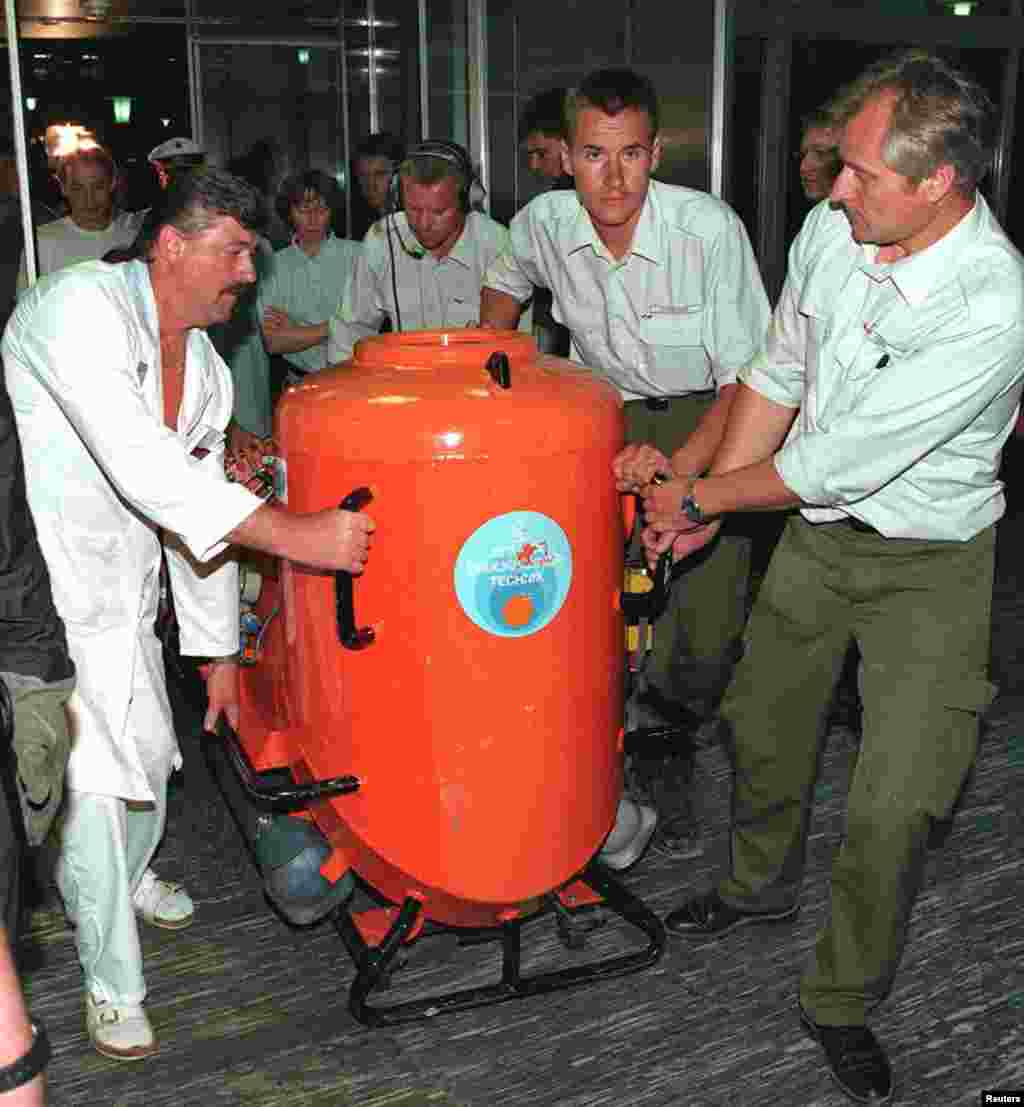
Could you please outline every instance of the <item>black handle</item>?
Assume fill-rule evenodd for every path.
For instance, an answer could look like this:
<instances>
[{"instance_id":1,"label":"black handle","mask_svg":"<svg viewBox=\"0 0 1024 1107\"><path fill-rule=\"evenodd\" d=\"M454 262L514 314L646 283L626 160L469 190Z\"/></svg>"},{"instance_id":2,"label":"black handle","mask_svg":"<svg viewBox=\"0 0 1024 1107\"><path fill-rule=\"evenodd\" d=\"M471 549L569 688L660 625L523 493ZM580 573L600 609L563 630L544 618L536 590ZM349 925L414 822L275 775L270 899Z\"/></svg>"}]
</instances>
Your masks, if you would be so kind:
<instances>
[{"instance_id":1,"label":"black handle","mask_svg":"<svg viewBox=\"0 0 1024 1107\"><path fill-rule=\"evenodd\" d=\"M363 650L375 641L375 630L371 627L357 627L354 609L354 600L352 575L344 570L337 570L335 574L336 600L336 617L339 640L344 647L351 650ZM340 509L354 512L360 510L372 501L373 497L371 490L366 485L355 489L344 498L340 505Z\"/></svg>"},{"instance_id":2,"label":"black handle","mask_svg":"<svg viewBox=\"0 0 1024 1107\"><path fill-rule=\"evenodd\" d=\"M359 790L361 781L353 775L345 775L286 786L277 786L260 780L244 750L235 731L225 724L217 729L228 761L234 770L243 789L251 801L258 806L279 811L298 810L312 803L332 796L350 794Z\"/></svg>"},{"instance_id":3,"label":"black handle","mask_svg":"<svg viewBox=\"0 0 1024 1107\"><path fill-rule=\"evenodd\" d=\"M496 351L490 355L485 367L494 382L502 389L509 389L511 385L510 367L507 354L502 351Z\"/></svg>"}]
</instances>

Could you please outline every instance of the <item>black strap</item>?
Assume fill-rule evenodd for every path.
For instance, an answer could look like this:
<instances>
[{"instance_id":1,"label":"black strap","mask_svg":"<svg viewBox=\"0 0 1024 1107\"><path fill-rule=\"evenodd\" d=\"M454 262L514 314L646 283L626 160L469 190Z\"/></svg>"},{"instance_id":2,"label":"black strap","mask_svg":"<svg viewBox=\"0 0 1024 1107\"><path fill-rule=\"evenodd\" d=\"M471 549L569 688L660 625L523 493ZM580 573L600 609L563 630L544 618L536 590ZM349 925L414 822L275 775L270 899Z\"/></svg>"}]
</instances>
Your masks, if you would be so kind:
<instances>
[{"instance_id":1,"label":"black strap","mask_svg":"<svg viewBox=\"0 0 1024 1107\"><path fill-rule=\"evenodd\" d=\"M43 1071L51 1056L50 1042L44 1026L41 1022L32 1022L33 1040L31 1047L25 1054L0 1070L0 1094L11 1091L27 1083Z\"/></svg>"}]
</instances>

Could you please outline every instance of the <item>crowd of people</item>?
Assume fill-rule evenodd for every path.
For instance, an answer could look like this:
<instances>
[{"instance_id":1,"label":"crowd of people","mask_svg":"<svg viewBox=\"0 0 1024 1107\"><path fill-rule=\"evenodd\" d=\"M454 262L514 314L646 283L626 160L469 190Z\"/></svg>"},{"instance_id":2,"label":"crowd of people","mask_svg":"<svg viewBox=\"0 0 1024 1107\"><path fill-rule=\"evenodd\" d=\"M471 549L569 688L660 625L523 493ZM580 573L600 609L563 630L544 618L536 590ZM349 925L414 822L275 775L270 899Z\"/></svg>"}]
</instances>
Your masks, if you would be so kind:
<instances>
[{"instance_id":1,"label":"crowd of people","mask_svg":"<svg viewBox=\"0 0 1024 1107\"><path fill-rule=\"evenodd\" d=\"M150 154L163 188L157 204L132 216L117 210L117 166L99 147L67 158L58 175L68 214L38 232L41 281L24 288L4 333L0 428L6 486L0 514L0 656L20 810L0 808L2 917L16 940L16 869L22 845L39 842L60 810L56 882L79 948L88 1035L101 1054L130 1061L153 1053L138 923L183 929L196 910L187 892L149 867L164 831L168 777L180 760L154 624L163 572L174 597L183 652L206 662L207 726L238 719L238 579L232 544L328 569L363 570L374 524L363 512L290 513L225 478L225 451L256 459L272 447L272 359L285 359L287 386L349 358L356 342L383 329L561 327L571 354L622 395L627 443L606 479L643 502L641 546L652 568L669 555L676 580L644 668L642 699L655 718L713 723L735 764L730 863L718 884L672 909L665 927L682 940L722 938L738 927L797 916L819 741L850 643L863 718L843 845L832 866L831 915L799 984L796 1014L839 1086L855 1103L888 1103L894 1091L891 1064L867 1019L893 986L933 824L949 816L975 754L980 717L995 695L987 674L995 525L1006 506L997 471L1024 382L1024 264L977 190L994 154L996 114L981 86L937 57L917 49L877 62L804 122L799 158L809 213L791 249L787 280L773 311L744 225L729 205L703 191L654 180L663 151L657 95L649 80L626 68L595 71L574 88L548 90L526 107L519 137L542 191L504 227L479 210L479 182L467 151L446 139L404 147L393 136L374 135L357 150L357 177L372 217L361 242L339 236L342 195L334 178L314 169L287 176L273 204L292 240L275 251L265 234L266 196L241 174L210 168L191 139L171 139ZM600 858L613 870L638 864L648 846L682 859L702 848L692 803L694 743L681 739L662 761L660 787L624 797ZM0 955L0 994L11 1013L0 1036L0 1093L40 1096L46 1031L26 1018L9 959ZM786 524L748 620L749 541L735 514L786 512Z\"/></svg>"}]
</instances>

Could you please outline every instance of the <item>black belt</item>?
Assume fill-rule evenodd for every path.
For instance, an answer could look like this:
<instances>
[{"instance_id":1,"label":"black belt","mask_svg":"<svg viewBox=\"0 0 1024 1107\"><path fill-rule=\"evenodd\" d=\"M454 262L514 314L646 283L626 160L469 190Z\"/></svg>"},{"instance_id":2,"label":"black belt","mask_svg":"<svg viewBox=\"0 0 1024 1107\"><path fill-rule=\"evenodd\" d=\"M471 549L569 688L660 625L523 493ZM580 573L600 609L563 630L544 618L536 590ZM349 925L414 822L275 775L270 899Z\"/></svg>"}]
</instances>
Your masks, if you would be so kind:
<instances>
[{"instance_id":1,"label":"black belt","mask_svg":"<svg viewBox=\"0 0 1024 1107\"><path fill-rule=\"evenodd\" d=\"M642 402L647 409L654 412L663 412L668 410L673 401L713 395L715 389L708 389L671 396L663 396L647 397L640 401L628 401L632 402Z\"/></svg>"},{"instance_id":2,"label":"black belt","mask_svg":"<svg viewBox=\"0 0 1024 1107\"><path fill-rule=\"evenodd\" d=\"M843 520L837 521L847 526L858 533L879 535L880 531L859 519L847 515Z\"/></svg>"}]
</instances>

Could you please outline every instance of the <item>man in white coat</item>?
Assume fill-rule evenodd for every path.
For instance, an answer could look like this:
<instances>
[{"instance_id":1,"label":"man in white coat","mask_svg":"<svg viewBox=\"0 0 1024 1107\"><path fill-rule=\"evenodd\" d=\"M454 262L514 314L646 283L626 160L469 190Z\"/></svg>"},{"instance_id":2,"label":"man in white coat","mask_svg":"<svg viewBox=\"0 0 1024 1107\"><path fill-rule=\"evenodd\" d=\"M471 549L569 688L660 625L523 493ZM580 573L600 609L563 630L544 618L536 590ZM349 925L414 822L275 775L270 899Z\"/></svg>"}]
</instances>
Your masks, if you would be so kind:
<instances>
[{"instance_id":1,"label":"man in white coat","mask_svg":"<svg viewBox=\"0 0 1024 1107\"><path fill-rule=\"evenodd\" d=\"M24 452L28 497L80 680L70 705L73 740L68 772L68 802L56 877L75 935L85 979L87 1028L98 1051L118 1059L139 1059L157 1048L143 1004L146 992L136 917L172 929L191 922L193 905L184 889L155 879L148 866L164 829L167 778L179 759L154 625L162 545L166 552L184 654L209 658L207 730L223 714L237 723L238 582L236 564L222 556L231 541L324 569L362 570L373 524L362 515L334 510L298 515L264 502L223 475L224 432L232 411L231 376L202 328L228 319L240 292L255 279L252 258L261 203L254 189L223 171L205 170L179 179L150 213L135 246L139 258L116 266L94 261L45 279L24 295L4 335L3 358Z\"/></svg>"}]
</instances>

